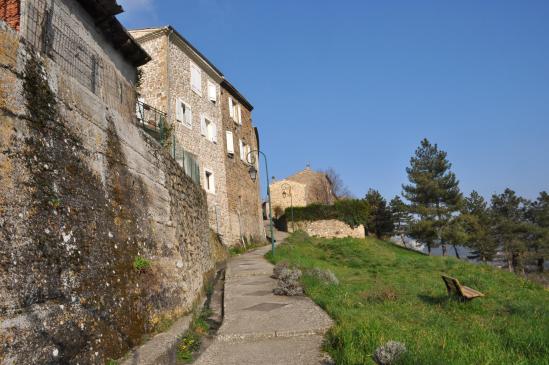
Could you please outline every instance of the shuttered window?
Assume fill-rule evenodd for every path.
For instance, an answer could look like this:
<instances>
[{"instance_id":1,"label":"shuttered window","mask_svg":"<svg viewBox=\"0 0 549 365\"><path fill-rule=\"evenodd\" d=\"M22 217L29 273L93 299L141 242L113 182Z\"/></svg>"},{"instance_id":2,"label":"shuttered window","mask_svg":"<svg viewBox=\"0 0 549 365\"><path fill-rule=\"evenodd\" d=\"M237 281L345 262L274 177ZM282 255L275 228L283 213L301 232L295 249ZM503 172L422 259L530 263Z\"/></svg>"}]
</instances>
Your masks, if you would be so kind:
<instances>
[{"instance_id":1,"label":"shuttered window","mask_svg":"<svg viewBox=\"0 0 549 365\"><path fill-rule=\"evenodd\" d=\"M202 95L201 84L202 86L202 73L200 68L195 64L191 62L190 64L191 76L191 89L195 92L200 95Z\"/></svg>"},{"instance_id":2,"label":"shuttered window","mask_svg":"<svg viewBox=\"0 0 549 365\"><path fill-rule=\"evenodd\" d=\"M230 131L226 131L226 137L227 149L227 153L231 155L234 155L234 140L233 133Z\"/></svg>"},{"instance_id":3,"label":"shuttered window","mask_svg":"<svg viewBox=\"0 0 549 365\"><path fill-rule=\"evenodd\" d=\"M185 103L180 99L177 99L176 104L176 119L177 121L182 123L188 128L192 128L192 109Z\"/></svg>"},{"instance_id":4,"label":"shuttered window","mask_svg":"<svg viewBox=\"0 0 549 365\"><path fill-rule=\"evenodd\" d=\"M209 100L215 103L217 100L217 88L215 84L210 81L208 81L208 96Z\"/></svg>"}]
</instances>

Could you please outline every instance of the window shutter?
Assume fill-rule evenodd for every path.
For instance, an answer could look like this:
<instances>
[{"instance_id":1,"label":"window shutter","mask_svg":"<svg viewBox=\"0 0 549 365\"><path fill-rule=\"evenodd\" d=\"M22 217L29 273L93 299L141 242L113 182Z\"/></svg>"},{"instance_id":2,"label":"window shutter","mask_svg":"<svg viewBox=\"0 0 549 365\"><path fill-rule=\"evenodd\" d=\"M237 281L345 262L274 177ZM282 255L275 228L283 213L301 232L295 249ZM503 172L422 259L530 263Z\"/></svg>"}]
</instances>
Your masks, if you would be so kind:
<instances>
[{"instance_id":1,"label":"window shutter","mask_svg":"<svg viewBox=\"0 0 549 365\"><path fill-rule=\"evenodd\" d=\"M242 125L242 119L241 106L239 103L238 108L238 124Z\"/></svg>"},{"instance_id":2,"label":"window shutter","mask_svg":"<svg viewBox=\"0 0 549 365\"><path fill-rule=\"evenodd\" d=\"M205 118L202 114L201 117L200 121L201 125L201 132L202 136L207 136L207 127Z\"/></svg>"},{"instance_id":3,"label":"window shutter","mask_svg":"<svg viewBox=\"0 0 549 365\"><path fill-rule=\"evenodd\" d=\"M212 126L211 130L212 132L211 141L215 143L219 142L218 141L217 132L217 125L215 123L211 122L211 126Z\"/></svg>"},{"instance_id":4,"label":"window shutter","mask_svg":"<svg viewBox=\"0 0 549 365\"><path fill-rule=\"evenodd\" d=\"M229 113L230 117L234 119L235 115L234 117L234 110L233 101L231 97L229 97Z\"/></svg>"},{"instance_id":5,"label":"window shutter","mask_svg":"<svg viewBox=\"0 0 549 365\"><path fill-rule=\"evenodd\" d=\"M227 153L235 155L234 154L234 142L233 133L230 131L226 131L226 137L227 149Z\"/></svg>"},{"instance_id":6,"label":"window shutter","mask_svg":"<svg viewBox=\"0 0 549 365\"><path fill-rule=\"evenodd\" d=\"M211 101L216 102L217 100L217 94L216 85L213 83L209 81L208 84L208 96Z\"/></svg>"},{"instance_id":7,"label":"window shutter","mask_svg":"<svg viewBox=\"0 0 549 365\"><path fill-rule=\"evenodd\" d=\"M243 140L239 140L239 148L240 156L241 160L244 160L244 145L242 141Z\"/></svg>"},{"instance_id":8,"label":"window shutter","mask_svg":"<svg viewBox=\"0 0 549 365\"><path fill-rule=\"evenodd\" d=\"M179 122L183 122L184 120L184 113L183 104L181 100L182 99L177 99L176 102L176 120Z\"/></svg>"},{"instance_id":9,"label":"window shutter","mask_svg":"<svg viewBox=\"0 0 549 365\"><path fill-rule=\"evenodd\" d=\"M189 107L187 107L184 115L185 121L184 119L185 124L187 127L192 128L192 109Z\"/></svg>"},{"instance_id":10,"label":"window shutter","mask_svg":"<svg viewBox=\"0 0 549 365\"><path fill-rule=\"evenodd\" d=\"M198 93L201 94L201 71L199 67L193 63L191 63L191 68L190 66L191 72L191 88Z\"/></svg>"}]
</instances>

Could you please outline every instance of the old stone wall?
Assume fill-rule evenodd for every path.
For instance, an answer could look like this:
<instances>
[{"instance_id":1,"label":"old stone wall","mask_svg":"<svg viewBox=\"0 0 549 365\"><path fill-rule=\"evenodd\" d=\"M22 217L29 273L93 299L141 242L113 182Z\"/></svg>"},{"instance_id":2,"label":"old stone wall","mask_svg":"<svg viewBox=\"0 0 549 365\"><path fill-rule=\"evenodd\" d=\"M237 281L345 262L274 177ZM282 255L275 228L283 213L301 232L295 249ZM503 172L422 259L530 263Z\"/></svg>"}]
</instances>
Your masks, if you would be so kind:
<instances>
[{"instance_id":1,"label":"old stone wall","mask_svg":"<svg viewBox=\"0 0 549 365\"><path fill-rule=\"evenodd\" d=\"M166 30L155 36L149 36L145 33L131 32L137 37L145 35L145 38L137 38L140 43L153 59L152 64L143 68L145 82L140 89L145 101L151 103L167 113L170 124L174 126L173 133L177 142L184 150L197 156L200 169L200 179L202 187L206 187L206 172L213 173L215 189L207 191L208 211L210 227L221 235L224 243L230 235L226 179L226 171L224 161L224 140L221 116L221 110L219 105L220 87L219 83L200 61L183 43L177 35ZM192 118L191 125L187 126L176 120L176 103L178 99L182 101L192 109ZM191 61L201 69L201 94L197 93L191 89ZM216 141L211 141L201 133L201 118L206 118L216 125ZM217 103L209 100L207 90L208 80L216 85ZM160 87L159 83L163 81L167 82ZM162 51L165 46L167 52ZM150 76L159 74L163 76Z\"/></svg>"},{"instance_id":2,"label":"old stone wall","mask_svg":"<svg viewBox=\"0 0 549 365\"><path fill-rule=\"evenodd\" d=\"M117 358L136 345L162 321L177 317L189 311L202 290L204 279L225 252L216 246L210 235L205 192L187 177L177 163L157 144L134 125L135 111L131 81L123 69L118 72L124 97L119 99L120 105L111 105L70 76L49 58L42 59L22 43L18 35L2 24L0 30L0 364L105 364L109 358Z\"/></svg>"},{"instance_id":3,"label":"old stone wall","mask_svg":"<svg viewBox=\"0 0 549 365\"><path fill-rule=\"evenodd\" d=\"M234 103L238 104L237 100L222 86L220 103L222 118L222 130L226 177L229 218L229 236L226 242L230 245L238 244L241 239L259 241L265 238L262 221L259 178L254 183L249 176L249 163L241 158L239 140L249 146L249 151L257 151L258 143L252 122L251 111L241 104L242 125L230 117L229 106L229 98L232 98ZM232 132L233 138L233 154L228 153L227 144L227 131Z\"/></svg>"},{"instance_id":4,"label":"old stone wall","mask_svg":"<svg viewBox=\"0 0 549 365\"><path fill-rule=\"evenodd\" d=\"M295 230L301 230L312 236L316 236L324 238L343 238L347 237L358 238L365 238L365 230L363 225L361 225L356 228L351 227L345 223L338 220L320 220L318 221L301 221L295 222ZM287 223L289 232L293 232L292 224L289 220Z\"/></svg>"}]
</instances>

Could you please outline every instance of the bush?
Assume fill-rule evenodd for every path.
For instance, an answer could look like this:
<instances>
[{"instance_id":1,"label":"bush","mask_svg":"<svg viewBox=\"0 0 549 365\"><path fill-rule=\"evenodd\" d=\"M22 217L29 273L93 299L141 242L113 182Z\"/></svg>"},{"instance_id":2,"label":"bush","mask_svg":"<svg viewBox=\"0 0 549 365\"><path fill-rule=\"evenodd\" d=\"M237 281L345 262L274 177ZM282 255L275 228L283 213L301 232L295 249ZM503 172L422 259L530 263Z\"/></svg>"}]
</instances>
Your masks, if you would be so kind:
<instances>
[{"instance_id":1,"label":"bush","mask_svg":"<svg viewBox=\"0 0 549 365\"><path fill-rule=\"evenodd\" d=\"M339 281L335 274L331 271L318 268L314 268L308 272L309 275L315 278L323 283L333 285L338 285Z\"/></svg>"},{"instance_id":2,"label":"bush","mask_svg":"<svg viewBox=\"0 0 549 365\"><path fill-rule=\"evenodd\" d=\"M134 269L138 271L143 272L150 268L151 264L151 262L145 258L144 258L140 256L136 256L134 259L134 264L133 262Z\"/></svg>"},{"instance_id":3,"label":"bush","mask_svg":"<svg viewBox=\"0 0 549 365\"><path fill-rule=\"evenodd\" d=\"M280 262L274 266L273 270L273 274L271 277L275 279L279 279L282 271L285 270L289 269L289 266L287 262L283 261L284 262Z\"/></svg>"},{"instance_id":4,"label":"bush","mask_svg":"<svg viewBox=\"0 0 549 365\"><path fill-rule=\"evenodd\" d=\"M374 353L373 358L376 364L383 365L390 365L396 363L399 359L406 351L405 345L399 342L393 341L389 341L384 345L379 347Z\"/></svg>"},{"instance_id":5,"label":"bush","mask_svg":"<svg viewBox=\"0 0 549 365\"><path fill-rule=\"evenodd\" d=\"M337 219L343 222L354 228L366 223L369 215L369 209L368 204L364 200L350 199L337 201L334 205L312 204L305 207L294 207L294 221L311 221ZM284 215L284 220L291 215L290 208L287 208Z\"/></svg>"},{"instance_id":6,"label":"bush","mask_svg":"<svg viewBox=\"0 0 549 365\"><path fill-rule=\"evenodd\" d=\"M303 289L299 281L301 277L302 273L300 269L281 268L278 274L278 286L272 291L276 295L294 296L303 295Z\"/></svg>"}]
</instances>

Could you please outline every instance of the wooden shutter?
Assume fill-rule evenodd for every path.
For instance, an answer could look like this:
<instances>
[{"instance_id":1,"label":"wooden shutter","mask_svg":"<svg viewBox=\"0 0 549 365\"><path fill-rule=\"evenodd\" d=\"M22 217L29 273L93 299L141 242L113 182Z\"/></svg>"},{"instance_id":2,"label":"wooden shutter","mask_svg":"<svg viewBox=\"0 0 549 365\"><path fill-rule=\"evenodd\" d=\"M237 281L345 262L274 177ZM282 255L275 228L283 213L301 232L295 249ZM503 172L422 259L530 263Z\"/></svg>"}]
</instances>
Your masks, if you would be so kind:
<instances>
[{"instance_id":1,"label":"wooden shutter","mask_svg":"<svg viewBox=\"0 0 549 365\"><path fill-rule=\"evenodd\" d=\"M181 99L176 99L176 120L179 122L183 122L184 120L184 114L183 103Z\"/></svg>"},{"instance_id":2,"label":"wooden shutter","mask_svg":"<svg viewBox=\"0 0 549 365\"><path fill-rule=\"evenodd\" d=\"M238 108L238 124L242 125L242 117L241 106L239 103Z\"/></svg>"},{"instance_id":3,"label":"wooden shutter","mask_svg":"<svg viewBox=\"0 0 549 365\"><path fill-rule=\"evenodd\" d=\"M216 85L213 83L209 81L208 82L208 96L210 101L215 102L217 101L217 92Z\"/></svg>"},{"instance_id":4,"label":"wooden shutter","mask_svg":"<svg viewBox=\"0 0 549 365\"><path fill-rule=\"evenodd\" d=\"M218 141L217 132L217 126L214 122L210 122L212 135L210 136L210 140L215 143L219 142Z\"/></svg>"},{"instance_id":5,"label":"wooden shutter","mask_svg":"<svg viewBox=\"0 0 549 365\"><path fill-rule=\"evenodd\" d=\"M187 127L192 128L192 109L189 107L187 105L185 110L184 117L184 123Z\"/></svg>"},{"instance_id":6,"label":"wooden shutter","mask_svg":"<svg viewBox=\"0 0 549 365\"><path fill-rule=\"evenodd\" d=\"M230 118L235 118L234 113L234 107L233 100L230 96L229 98L229 112Z\"/></svg>"},{"instance_id":7,"label":"wooden shutter","mask_svg":"<svg viewBox=\"0 0 549 365\"><path fill-rule=\"evenodd\" d=\"M233 133L230 131L226 131L226 137L227 149L227 153L234 155L234 140Z\"/></svg>"},{"instance_id":8,"label":"wooden shutter","mask_svg":"<svg viewBox=\"0 0 549 365\"><path fill-rule=\"evenodd\" d=\"M244 160L244 144L241 139L240 141L239 139L239 151L241 160Z\"/></svg>"},{"instance_id":9,"label":"wooden shutter","mask_svg":"<svg viewBox=\"0 0 549 365\"><path fill-rule=\"evenodd\" d=\"M207 128L206 121L204 115L201 115L201 135L203 136L207 136Z\"/></svg>"},{"instance_id":10,"label":"wooden shutter","mask_svg":"<svg viewBox=\"0 0 549 365\"><path fill-rule=\"evenodd\" d=\"M193 63L191 63L191 68L190 66L191 72L191 88L195 91L201 95L201 71L199 67Z\"/></svg>"}]
</instances>

